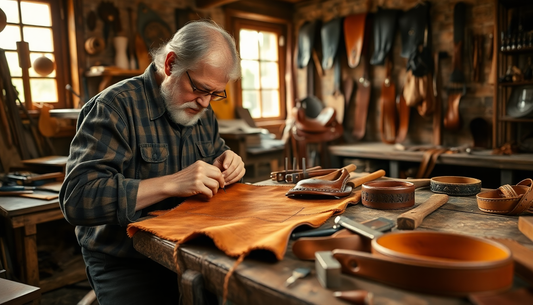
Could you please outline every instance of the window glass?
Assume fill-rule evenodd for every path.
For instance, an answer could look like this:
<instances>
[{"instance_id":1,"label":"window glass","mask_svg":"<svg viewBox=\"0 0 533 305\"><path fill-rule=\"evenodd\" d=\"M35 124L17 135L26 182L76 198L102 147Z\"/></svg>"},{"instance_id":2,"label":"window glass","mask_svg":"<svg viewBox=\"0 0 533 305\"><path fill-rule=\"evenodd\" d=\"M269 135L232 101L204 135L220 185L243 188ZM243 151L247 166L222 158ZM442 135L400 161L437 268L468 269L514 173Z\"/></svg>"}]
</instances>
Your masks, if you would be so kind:
<instances>
[{"instance_id":1,"label":"window glass","mask_svg":"<svg viewBox=\"0 0 533 305\"><path fill-rule=\"evenodd\" d=\"M52 26L50 11L49 5L41 3L27 2L22 2L21 5L22 18L22 22L25 24L44 26Z\"/></svg>"},{"instance_id":2,"label":"window glass","mask_svg":"<svg viewBox=\"0 0 533 305\"><path fill-rule=\"evenodd\" d=\"M240 53L241 59L258 59L259 53L259 46L258 44L259 34L257 31L247 30L240 30Z\"/></svg>"},{"instance_id":3,"label":"window glass","mask_svg":"<svg viewBox=\"0 0 533 305\"><path fill-rule=\"evenodd\" d=\"M10 72L12 77L21 77L22 75L22 70L19 66L18 56L16 52L12 52L6 51L6 58Z\"/></svg>"},{"instance_id":4,"label":"window glass","mask_svg":"<svg viewBox=\"0 0 533 305\"><path fill-rule=\"evenodd\" d=\"M32 96L33 102L44 102L53 103L57 102L57 92L56 87L57 89L56 80L54 79L46 79L40 78L42 79L30 79L31 92Z\"/></svg>"},{"instance_id":5,"label":"window glass","mask_svg":"<svg viewBox=\"0 0 533 305\"><path fill-rule=\"evenodd\" d=\"M274 62L261 62L261 87L265 89L275 89L279 88L279 81L278 64Z\"/></svg>"},{"instance_id":6,"label":"window glass","mask_svg":"<svg viewBox=\"0 0 533 305\"><path fill-rule=\"evenodd\" d=\"M20 32L19 27L10 25L7 25L1 33L0 31L0 48L2 48L8 50L16 50L17 48L16 42L21 40Z\"/></svg>"},{"instance_id":7,"label":"window glass","mask_svg":"<svg viewBox=\"0 0 533 305\"><path fill-rule=\"evenodd\" d=\"M263 60L278 61L278 43L277 45L278 39L276 33L261 32L259 33L260 41L259 39L260 45L260 58Z\"/></svg>"},{"instance_id":8,"label":"window glass","mask_svg":"<svg viewBox=\"0 0 533 305\"><path fill-rule=\"evenodd\" d=\"M18 8L17 2L9 0L9 1L2 0L1 2L0 0L0 7L4 12L6 15L8 24L9 23L19 23L19 19Z\"/></svg>"},{"instance_id":9,"label":"window glass","mask_svg":"<svg viewBox=\"0 0 533 305\"><path fill-rule=\"evenodd\" d=\"M261 117L261 111L259 107L259 100L260 96L258 90L250 91L252 90L243 90L242 93L243 97L242 102L242 107L247 109L249 110L252 117L255 118Z\"/></svg>"},{"instance_id":10,"label":"window glass","mask_svg":"<svg viewBox=\"0 0 533 305\"><path fill-rule=\"evenodd\" d=\"M51 28L24 27L23 30L24 36L24 40L29 43L29 47L31 51L54 52L53 45L53 39L52 32Z\"/></svg>"},{"instance_id":11,"label":"window glass","mask_svg":"<svg viewBox=\"0 0 533 305\"><path fill-rule=\"evenodd\" d=\"M278 117L280 114L280 109L279 104L280 106L279 95L279 91L275 90L264 90L261 92L262 102L262 112L261 116L264 117Z\"/></svg>"},{"instance_id":12,"label":"window glass","mask_svg":"<svg viewBox=\"0 0 533 305\"><path fill-rule=\"evenodd\" d=\"M242 60L241 63L242 85L242 89L260 89L259 77L260 79L259 68L259 63L256 61L246 60Z\"/></svg>"},{"instance_id":13,"label":"window glass","mask_svg":"<svg viewBox=\"0 0 533 305\"><path fill-rule=\"evenodd\" d=\"M18 93L18 98L23 102L25 102L24 93L23 95L24 90L24 86L21 78L12 78L12 83L14 87L16 92Z\"/></svg>"}]
</instances>

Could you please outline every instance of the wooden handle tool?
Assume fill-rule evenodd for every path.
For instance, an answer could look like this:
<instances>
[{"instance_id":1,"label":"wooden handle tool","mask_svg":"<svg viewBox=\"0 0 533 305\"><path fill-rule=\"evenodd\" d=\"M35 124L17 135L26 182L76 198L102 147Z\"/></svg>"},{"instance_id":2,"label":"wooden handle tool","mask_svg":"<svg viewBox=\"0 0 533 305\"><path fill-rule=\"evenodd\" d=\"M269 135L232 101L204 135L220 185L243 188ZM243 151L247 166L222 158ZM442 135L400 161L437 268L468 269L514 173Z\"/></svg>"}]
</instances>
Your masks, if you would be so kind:
<instances>
[{"instance_id":1,"label":"wooden handle tool","mask_svg":"<svg viewBox=\"0 0 533 305\"><path fill-rule=\"evenodd\" d=\"M426 201L417 207L400 215L397 219L397 225L398 229L405 230L412 230L417 228L422 222L425 217L443 205L448 201L448 195L442 194L434 194Z\"/></svg>"},{"instance_id":2,"label":"wooden handle tool","mask_svg":"<svg viewBox=\"0 0 533 305\"><path fill-rule=\"evenodd\" d=\"M385 171L380 169L376 171L365 176L359 177L354 178L349 181L353 186L354 188L360 186L365 183L371 181L375 180L384 176L385 176L386 172Z\"/></svg>"}]
</instances>

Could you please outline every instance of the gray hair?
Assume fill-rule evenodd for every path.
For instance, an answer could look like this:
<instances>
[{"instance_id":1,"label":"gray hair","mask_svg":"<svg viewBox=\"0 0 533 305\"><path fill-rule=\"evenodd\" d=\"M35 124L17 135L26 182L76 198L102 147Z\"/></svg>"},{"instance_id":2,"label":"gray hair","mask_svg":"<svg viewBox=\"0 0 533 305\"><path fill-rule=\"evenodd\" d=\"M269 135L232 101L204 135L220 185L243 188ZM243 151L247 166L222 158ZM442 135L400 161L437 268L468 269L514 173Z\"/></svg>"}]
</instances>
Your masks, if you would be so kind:
<instances>
[{"instance_id":1,"label":"gray hair","mask_svg":"<svg viewBox=\"0 0 533 305\"><path fill-rule=\"evenodd\" d=\"M240 58L236 48L235 42L232 36L213 21L209 20L199 20L189 22L178 31L169 42L157 49L152 51L151 55L159 73L164 73L165 58L169 52L174 52L178 58L172 68L171 73L176 76L180 76L188 70L194 70L201 62L205 62L217 68L226 68L228 81L232 81L241 77ZM212 56L213 53L221 52L225 60L221 60L221 56Z\"/></svg>"}]
</instances>

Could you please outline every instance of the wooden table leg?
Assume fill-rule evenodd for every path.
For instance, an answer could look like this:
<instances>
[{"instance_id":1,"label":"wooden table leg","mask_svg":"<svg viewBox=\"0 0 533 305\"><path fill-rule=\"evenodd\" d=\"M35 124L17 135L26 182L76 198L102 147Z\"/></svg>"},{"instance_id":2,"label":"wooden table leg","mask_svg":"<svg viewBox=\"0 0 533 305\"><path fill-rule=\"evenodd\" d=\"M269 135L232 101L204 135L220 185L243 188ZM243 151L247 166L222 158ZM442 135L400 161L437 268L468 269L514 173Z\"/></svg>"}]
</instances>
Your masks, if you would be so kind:
<instances>
[{"instance_id":1,"label":"wooden table leg","mask_svg":"<svg viewBox=\"0 0 533 305\"><path fill-rule=\"evenodd\" d=\"M37 229L35 224L26 224L23 229L24 231L24 239L23 248L25 264L24 270L25 280L26 283L33 286L39 287L39 281L40 283L39 275L38 258L36 238L36 233ZM40 304L40 299L32 301L32 304L36 305Z\"/></svg>"},{"instance_id":2,"label":"wooden table leg","mask_svg":"<svg viewBox=\"0 0 533 305\"><path fill-rule=\"evenodd\" d=\"M199 272L191 270L186 270L183 274L181 281L181 285L182 291L180 291L184 305L199 305L206 304L206 301L204 299L204 283L202 274Z\"/></svg>"}]
</instances>

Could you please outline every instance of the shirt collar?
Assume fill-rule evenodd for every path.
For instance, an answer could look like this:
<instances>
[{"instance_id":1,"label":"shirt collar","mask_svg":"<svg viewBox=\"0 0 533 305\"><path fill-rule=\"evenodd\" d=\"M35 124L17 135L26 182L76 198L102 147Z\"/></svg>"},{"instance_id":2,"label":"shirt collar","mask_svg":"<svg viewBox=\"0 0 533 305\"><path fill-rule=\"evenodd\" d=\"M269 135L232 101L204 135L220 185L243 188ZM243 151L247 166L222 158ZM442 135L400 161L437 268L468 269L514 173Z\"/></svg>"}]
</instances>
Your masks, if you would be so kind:
<instances>
[{"instance_id":1,"label":"shirt collar","mask_svg":"<svg viewBox=\"0 0 533 305\"><path fill-rule=\"evenodd\" d=\"M165 114L166 110L165 104L160 92L160 84L157 83L156 77L157 69L154 63L151 63L148 67L143 74L143 76L145 95L147 99L150 120L155 120L159 118Z\"/></svg>"}]
</instances>

